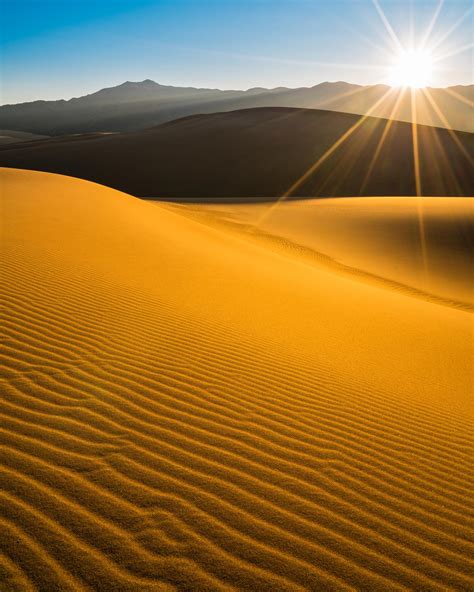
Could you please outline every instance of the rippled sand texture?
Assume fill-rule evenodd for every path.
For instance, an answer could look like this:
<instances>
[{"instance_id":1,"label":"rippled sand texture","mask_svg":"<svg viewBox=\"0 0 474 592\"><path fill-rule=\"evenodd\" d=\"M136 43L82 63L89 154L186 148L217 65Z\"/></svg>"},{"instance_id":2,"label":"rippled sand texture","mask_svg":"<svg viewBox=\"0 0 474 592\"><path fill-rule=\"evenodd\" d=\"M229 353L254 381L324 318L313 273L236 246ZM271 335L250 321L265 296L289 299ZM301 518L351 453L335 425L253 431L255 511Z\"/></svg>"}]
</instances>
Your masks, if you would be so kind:
<instances>
[{"instance_id":1,"label":"rippled sand texture","mask_svg":"<svg viewBox=\"0 0 474 592\"><path fill-rule=\"evenodd\" d=\"M366 269L355 272L330 240L316 246L287 232L263 225L255 230L194 207L151 204L88 182L48 174L4 169L1 173L2 207L2 310L5 338L2 355L0 417L0 589L49 591L246 590L253 591L328 590L472 590L472 429L472 326L464 280L445 275L439 261L435 294L411 282L410 265L381 279L380 246L371 264L367 249L353 245ZM465 200L443 201L446 217L465 210ZM293 216L308 217L305 202L293 202ZM350 207L345 199L339 214L350 225ZM408 219L403 200L391 204ZM312 249L324 252L325 257L309 254ZM425 212L436 205L427 198Z\"/></svg>"}]
</instances>

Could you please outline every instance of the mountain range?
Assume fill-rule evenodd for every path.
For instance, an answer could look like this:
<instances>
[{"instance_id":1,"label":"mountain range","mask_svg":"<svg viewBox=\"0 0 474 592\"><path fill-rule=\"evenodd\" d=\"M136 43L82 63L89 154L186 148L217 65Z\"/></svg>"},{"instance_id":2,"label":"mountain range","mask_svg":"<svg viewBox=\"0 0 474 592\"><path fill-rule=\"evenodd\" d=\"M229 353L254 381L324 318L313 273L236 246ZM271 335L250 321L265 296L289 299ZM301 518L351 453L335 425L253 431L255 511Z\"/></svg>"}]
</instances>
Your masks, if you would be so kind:
<instances>
[{"instance_id":1,"label":"mountain range","mask_svg":"<svg viewBox=\"0 0 474 592\"><path fill-rule=\"evenodd\" d=\"M474 85L445 88L435 88L416 92L413 105L411 93L407 91L397 104L398 91L384 85L362 86L341 82L325 82L312 87L292 89L283 87L273 89L255 88L244 91L165 86L148 79L140 82L126 82L118 86L103 89L88 95L68 100L40 101L0 106L0 128L50 136L69 134L97 132L130 132L149 128L184 116L261 107L283 107L320 109L408 121L412 121L415 111L417 123L474 132L472 109L474 97Z\"/></svg>"}]
</instances>

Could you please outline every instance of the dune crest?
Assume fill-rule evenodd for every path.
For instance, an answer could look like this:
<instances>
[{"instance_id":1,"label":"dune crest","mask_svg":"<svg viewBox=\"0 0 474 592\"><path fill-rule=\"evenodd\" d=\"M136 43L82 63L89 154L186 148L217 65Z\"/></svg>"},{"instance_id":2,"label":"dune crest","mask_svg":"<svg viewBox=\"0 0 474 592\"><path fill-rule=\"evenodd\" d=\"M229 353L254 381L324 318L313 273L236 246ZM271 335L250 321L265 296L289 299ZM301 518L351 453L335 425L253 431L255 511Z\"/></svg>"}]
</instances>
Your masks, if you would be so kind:
<instances>
[{"instance_id":1,"label":"dune crest","mask_svg":"<svg viewBox=\"0 0 474 592\"><path fill-rule=\"evenodd\" d=\"M0 586L13 590L383 590L469 590L474 586L472 552L472 398L472 316L464 310L417 298L395 288L373 284L323 264L307 266L301 253L247 232L188 208L145 202L92 183L46 173L2 169L2 301L5 339L1 364L0 445ZM362 243L358 256L368 257Z\"/></svg>"}]
</instances>

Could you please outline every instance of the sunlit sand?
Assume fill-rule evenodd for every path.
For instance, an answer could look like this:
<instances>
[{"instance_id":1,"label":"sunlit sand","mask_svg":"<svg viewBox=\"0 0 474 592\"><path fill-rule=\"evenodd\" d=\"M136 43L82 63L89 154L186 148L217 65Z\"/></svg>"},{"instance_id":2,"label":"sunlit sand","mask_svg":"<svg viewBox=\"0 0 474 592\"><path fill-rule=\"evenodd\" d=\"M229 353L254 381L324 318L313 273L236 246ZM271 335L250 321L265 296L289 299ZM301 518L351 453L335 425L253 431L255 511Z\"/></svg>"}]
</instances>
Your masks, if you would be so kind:
<instances>
[{"instance_id":1,"label":"sunlit sand","mask_svg":"<svg viewBox=\"0 0 474 592\"><path fill-rule=\"evenodd\" d=\"M208 206L149 203L92 183L52 174L2 169L2 284L5 339L1 373L0 463L2 467L0 571L7 590L292 590L471 590L474 570L469 534L472 523L472 243L473 210L468 199L386 198L290 202L279 205Z\"/></svg>"}]
</instances>

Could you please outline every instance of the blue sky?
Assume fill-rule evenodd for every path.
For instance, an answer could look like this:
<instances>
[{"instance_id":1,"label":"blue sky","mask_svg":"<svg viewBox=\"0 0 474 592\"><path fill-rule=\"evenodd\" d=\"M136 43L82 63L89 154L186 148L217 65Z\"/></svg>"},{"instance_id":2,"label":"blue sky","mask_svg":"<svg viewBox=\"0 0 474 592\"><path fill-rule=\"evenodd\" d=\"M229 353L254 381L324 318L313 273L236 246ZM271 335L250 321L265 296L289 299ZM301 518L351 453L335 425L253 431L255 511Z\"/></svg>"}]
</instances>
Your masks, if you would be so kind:
<instances>
[{"instance_id":1,"label":"blue sky","mask_svg":"<svg viewBox=\"0 0 474 592\"><path fill-rule=\"evenodd\" d=\"M247 88L255 86L310 86L326 80L342 80L363 84L385 82L397 52L373 0L1 0L1 104L40 99L68 98L85 94L129 80L152 79L164 84L220 88ZM472 83L472 35L473 17L472 0L377 0L395 34L405 46L419 43L438 7L439 13L428 40L428 48L441 41L435 52L441 59L434 70L432 86Z\"/></svg>"}]
</instances>

